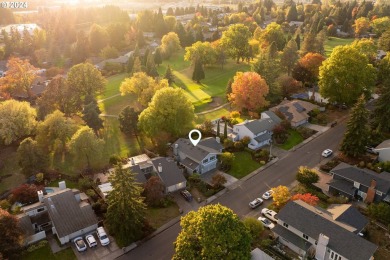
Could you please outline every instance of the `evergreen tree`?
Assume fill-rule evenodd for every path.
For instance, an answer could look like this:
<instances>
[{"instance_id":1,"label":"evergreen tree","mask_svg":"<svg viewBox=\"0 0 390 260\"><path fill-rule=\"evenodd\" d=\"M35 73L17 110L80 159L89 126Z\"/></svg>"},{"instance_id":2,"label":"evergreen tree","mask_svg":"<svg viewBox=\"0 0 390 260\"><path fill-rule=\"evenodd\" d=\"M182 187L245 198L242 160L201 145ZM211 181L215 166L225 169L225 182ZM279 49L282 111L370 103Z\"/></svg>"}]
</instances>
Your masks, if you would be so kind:
<instances>
[{"instance_id":1,"label":"evergreen tree","mask_svg":"<svg viewBox=\"0 0 390 260\"><path fill-rule=\"evenodd\" d=\"M390 97L390 80L388 80L383 83L382 89L382 93L376 101L375 104L375 108L373 112L374 120L376 126L377 124L379 131L386 132L390 132L390 101L389 103Z\"/></svg>"},{"instance_id":2,"label":"evergreen tree","mask_svg":"<svg viewBox=\"0 0 390 260\"><path fill-rule=\"evenodd\" d=\"M192 80L196 81L199 85L201 80L205 78L205 75L202 64L200 59L197 59L195 63L194 69L192 77Z\"/></svg>"},{"instance_id":3,"label":"evergreen tree","mask_svg":"<svg viewBox=\"0 0 390 260\"><path fill-rule=\"evenodd\" d=\"M217 123L217 136L220 137L220 120L218 120Z\"/></svg>"},{"instance_id":4,"label":"evergreen tree","mask_svg":"<svg viewBox=\"0 0 390 260\"><path fill-rule=\"evenodd\" d=\"M278 50L276 42L272 42L270 46L268 47L267 51L268 57L272 59L276 59L278 56Z\"/></svg>"},{"instance_id":5,"label":"evergreen tree","mask_svg":"<svg viewBox=\"0 0 390 260\"><path fill-rule=\"evenodd\" d=\"M297 45L297 49L300 50L301 41L300 36L300 34L297 34L295 38L296 43Z\"/></svg>"},{"instance_id":6,"label":"evergreen tree","mask_svg":"<svg viewBox=\"0 0 390 260\"><path fill-rule=\"evenodd\" d=\"M132 74L139 72L142 72L142 67L141 62L139 58L140 57L135 57L134 64L133 62Z\"/></svg>"},{"instance_id":7,"label":"evergreen tree","mask_svg":"<svg viewBox=\"0 0 390 260\"><path fill-rule=\"evenodd\" d=\"M200 26L196 32L195 38L195 42L199 41L203 42L204 40L204 36L202 30L202 29Z\"/></svg>"},{"instance_id":8,"label":"evergreen tree","mask_svg":"<svg viewBox=\"0 0 390 260\"><path fill-rule=\"evenodd\" d=\"M103 121L99 116L101 112L98 106L96 99L91 95L87 95L85 99L85 103L84 108L82 112L83 114L82 118L90 128L94 130L96 134L97 133L99 129L103 128Z\"/></svg>"},{"instance_id":9,"label":"evergreen tree","mask_svg":"<svg viewBox=\"0 0 390 260\"><path fill-rule=\"evenodd\" d=\"M226 87L226 97L227 97L232 93L232 89L233 79L229 79L229 80Z\"/></svg>"},{"instance_id":10,"label":"evergreen tree","mask_svg":"<svg viewBox=\"0 0 390 260\"><path fill-rule=\"evenodd\" d=\"M135 58L140 57L140 52L138 44L137 43L133 52L134 59Z\"/></svg>"},{"instance_id":11,"label":"evergreen tree","mask_svg":"<svg viewBox=\"0 0 390 260\"><path fill-rule=\"evenodd\" d=\"M170 85L175 82L173 73L170 66L169 64L165 73L164 78L168 80L169 85Z\"/></svg>"},{"instance_id":12,"label":"evergreen tree","mask_svg":"<svg viewBox=\"0 0 390 260\"><path fill-rule=\"evenodd\" d=\"M144 218L146 207L144 203L144 199L141 195L142 189L135 179L135 174L128 169L123 169L121 162L115 166L115 170L114 174L110 175L109 180L113 188L108 197L107 202L108 206L106 216L107 226L110 233L115 234L116 239L123 245L127 245L135 241L141 237L143 227L145 222Z\"/></svg>"},{"instance_id":13,"label":"evergreen tree","mask_svg":"<svg viewBox=\"0 0 390 260\"><path fill-rule=\"evenodd\" d=\"M225 120L224 129L224 139L228 138L227 137L227 120Z\"/></svg>"},{"instance_id":14,"label":"evergreen tree","mask_svg":"<svg viewBox=\"0 0 390 260\"><path fill-rule=\"evenodd\" d=\"M127 62L126 67L126 72L130 74L131 72L132 74L134 63L134 55L130 55L130 56Z\"/></svg>"},{"instance_id":15,"label":"evergreen tree","mask_svg":"<svg viewBox=\"0 0 390 260\"><path fill-rule=\"evenodd\" d=\"M290 75L293 68L293 67L298 59L297 46L297 45L294 39L291 39L287 44L284 49L283 52L281 59L281 64L285 69L286 70L288 75Z\"/></svg>"},{"instance_id":16,"label":"evergreen tree","mask_svg":"<svg viewBox=\"0 0 390 260\"><path fill-rule=\"evenodd\" d=\"M146 66L146 72L150 77L154 77L154 78L159 76L159 74L158 74L154 60L154 55L150 52L147 59Z\"/></svg>"},{"instance_id":17,"label":"evergreen tree","mask_svg":"<svg viewBox=\"0 0 390 260\"><path fill-rule=\"evenodd\" d=\"M158 37L162 37L164 35L168 33L168 28L165 21L163 16L161 7L160 7L156 18L155 25L156 26L155 30L156 34Z\"/></svg>"},{"instance_id":18,"label":"evergreen tree","mask_svg":"<svg viewBox=\"0 0 390 260\"><path fill-rule=\"evenodd\" d=\"M357 157L364 154L366 149L364 148L367 144L370 131L368 126L369 122L369 113L365 106L366 100L363 94L358 100L351 112L350 118L347 124L347 129L344 135L340 150L344 152L347 156Z\"/></svg>"},{"instance_id":19,"label":"evergreen tree","mask_svg":"<svg viewBox=\"0 0 390 260\"><path fill-rule=\"evenodd\" d=\"M293 21L297 21L298 19L298 13L296 8L296 4L293 2L287 14L287 21L289 22Z\"/></svg>"},{"instance_id":20,"label":"evergreen tree","mask_svg":"<svg viewBox=\"0 0 390 260\"><path fill-rule=\"evenodd\" d=\"M135 110L135 109L130 106L126 106L120 113L118 118L120 126L120 130L125 134L129 136L132 134L136 135L138 130L137 126L138 118L138 114Z\"/></svg>"},{"instance_id":21,"label":"evergreen tree","mask_svg":"<svg viewBox=\"0 0 390 260\"><path fill-rule=\"evenodd\" d=\"M154 61L157 66L158 66L163 63L162 62L161 48L159 47L157 48L156 49L154 55Z\"/></svg>"}]
</instances>

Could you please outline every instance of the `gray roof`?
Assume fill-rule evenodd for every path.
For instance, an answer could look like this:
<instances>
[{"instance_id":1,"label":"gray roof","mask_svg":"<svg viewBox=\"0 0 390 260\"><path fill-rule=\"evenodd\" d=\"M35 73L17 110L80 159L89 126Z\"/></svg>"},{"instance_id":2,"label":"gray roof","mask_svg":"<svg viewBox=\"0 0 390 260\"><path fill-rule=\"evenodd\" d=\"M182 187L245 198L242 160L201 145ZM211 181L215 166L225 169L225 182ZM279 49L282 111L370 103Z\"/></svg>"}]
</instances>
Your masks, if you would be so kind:
<instances>
[{"instance_id":1,"label":"gray roof","mask_svg":"<svg viewBox=\"0 0 390 260\"><path fill-rule=\"evenodd\" d=\"M275 124L280 124L278 123L282 122L282 119L277 116L274 112L268 110L268 111L261 112L263 113L261 114L266 114L268 116L273 120Z\"/></svg>"},{"instance_id":2,"label":"gray roof","mask_svg":"<svg viewBox=\"0 0 390 260\"><path fill-rule=\"evenodd\" d=\"M356 228L356 233L360 232L368 223L368 221L359 211L359 210L354 207L350 204L333 204L328 207L327 211L332 213L333 219L339 222L341 222L353 227Z\"/></svg>"},{"instance_id":3,"label":"gray roof","mask_svg":"<svg viewBox=\"0 0 390 260\"><path fill-rule=\"evenodd\" d=\"M350 195L353 196L355 195L355 191L358 188L354 187L353 183L345 180L333 179L335 180L332 180L328 183L327 184L332 187L340 191Z\"/></svg>"},{"instance_id":4,"label":"gray roof","mask_svg":"<svg viewBox=\"0 0 390 260\"><path fill-rule=\"evenodd\" d=\"M223 147L221 143L217 142L218 141L214 138L210 137L208 138L202 139L198 144L199 147L203 149L208 150L211 152L213 152L218 151L218 152L222 151Z\"/></svg>"},{"instance_id":5,"label":"gray roof","mask_svg":"<svg viewBox=\"0 0 390 260\"><path fill-rule=\"evenodd\" d=\"M354 181L358 182L364 186L369 187L372 180L375 179L377 184L376 189L386 194L390 189L390 173L386 172L383 172L379 174L370 170L366 169L361 169L357 167L345 163L341 163L331 170L331 172L344 178Z\"/></svg>"},{"instance_id":6,"label":"gray roof","mask_svg":"<svg viewBox=\"0 0 390 260\"><path fill-rule=\"evenodd\" d=\"M260 249L258 248L256 248L251 251L251 260L274 260L274 258L273 258Z\"/></svg>"},{"instance_id":7,"label":"gray roof","mask_svg":"<svg viewBox=\"0 0 390 260\"><path fill-rule=\"evenodd\" d=\"M30 236L34 234L35 234L30 217L27 214L23 213L19 215L17 215L19 227L21 228L26 236Z\"/></svg>"},{"instance_id":8,"label":"gray roof","mask_svg":"<svg viewBox=\"0 0 390 260\"><path fill-rule=\"evenodd\" d=\"M200 164L194 161L188 157L186 158L180 162L181 164L190 169L195 170L199 165Z\"/></svg>"},{"instance_id":9,"label":"gray roof","mask_svg":"<svg viewBox=\"0 0 390 260\"><path fill-rule=\"evenodd\" d=\"M44 203L48 209L49 215L56 230L58 234L58 237L64 237L82 229L89 227L98 223L97 219L90 204L81 208L75 197L73 193L70 189L65 189L48 195L44 199Z\"/></svg>"},{"instance_id":10,"label":"gray roof","mask_svg":"<svg viewBox=\"0 0 390 260\"><path fill-rule=\"evenodd\" d=\"M143 171L141 170L140 165L135 165L130 167L130 171L135 174L135 178L136 182L141 183L146 183L146 181L147 181Z\"/></svg>"},{"instance_id":11,"label":"gray roof","mask_svg":"<svg viewBox=\"0 0 390 260\"><path fill-rule=\"evenodd\" d=\"M218 145L217 141L207 140L205 139L200 141L198 145L194 146L188 139L183 138L179 138L174 144L174 145L178 144L178 150L182 153L189 157L194 161L198 163L202 162L203 159L211 153L216 153L216 154L220 153L220 151L214 148L218 148L223 146L222 145ZM207 138L210 139L214 139L212 138Z\"/></svg>"},{"instance_id":12,"label":"gray roof","mask_svg":"<svg viewBox=\"0 0 390 260\"><path fill-rule=\"evenodd\" d=\"M268 133L264 134L263 134L254 138L258 143L260 143L264 141L268 140L272 138L272 134Z\"/></svg>"},{"instance_id":13,"label":"gray roof","mask_svg":"<svg viewBox=\"0 0 390 260\"><path fill-rule=\"evenodd\" d=\"M383 149L390 148L390 139L386 140L379 144L376 148L377 149Z\"/></svg>"},{"instance_id":14,"label":"gray roof","mask_svg":"<svg viewBox=\"0 0 390 260\"><path fill-rule=\"evenodd\" d=\"M287 240L301 249L305 250L306 251L313 245L310 243L302 237L299 236L295 234L291 231L287 229L280 225L276 225L276 227L272 229L273 232Z\"/></svg>"},{"instance_id":15,"label":"gray roof","mask_svg":"<svg viewBox=\"0 0 390 260\"><path fill-rule=\"evenodd\" d=\"M320 210L301 201L297 200L298 201L292 201L286 204L286 206L282 208L278 214L278 218L284 222L297 229L303 233L314 239L318 239L319 235L323 234L329 237L328 247L339 254L348 259L369 259L373 255L378 246L358 236L347 229L344 224L336 222L327 214Z\"/></svg>"},{"instance_id":16,"label":"gray roof","mask_svg":"<svg viewBox=\"0 0 390 260\"><path fill-rule=\"evenodd\" d=\"M264 119L260 119L248 121L245 121L242 123L236 125L243 125L247 127L249 131L250 131L255 135L256 135L267 130L269 131L273 131L272 130L277 123L275 122L270 118L262 118Z\"/></svg>"},{"instance_id":17,"label":"gray roof","mask_svg":"<svg viewBox=\"0 0 390 260\"><path fill-rule=\"evenodd\" d=\"M161 157L159 158L155 158L151 160L160 178L166 187L181 183L186 181L181 169L178 167L176 162L169 158ZM162 172L158 172L158 167L160 163L162 167Z\"/></svg>"}]
</instances>

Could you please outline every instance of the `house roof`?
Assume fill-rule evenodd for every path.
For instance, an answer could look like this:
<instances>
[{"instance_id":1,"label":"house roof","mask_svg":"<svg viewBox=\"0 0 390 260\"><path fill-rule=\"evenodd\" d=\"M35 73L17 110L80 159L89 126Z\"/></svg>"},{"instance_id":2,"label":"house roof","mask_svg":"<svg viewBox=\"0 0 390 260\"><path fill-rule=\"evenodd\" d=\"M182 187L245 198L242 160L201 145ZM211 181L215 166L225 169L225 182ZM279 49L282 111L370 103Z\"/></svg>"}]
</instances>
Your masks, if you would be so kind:
<instances>
[{"instance_id":1,"label":"house roof","mask_svg":"<svg viewBox=\"0 0 390 260\"><path fill-rule=\"evenodd\" d=\"M282 113L286 118L289 121L297 123L305 119L309 118L308 112L312 111L313 109L318 108L318 106L313 104L312 103L300 100L294 100L290 101L288 100L284 100L277 106L270 108L271 111L274 112L278 111Z\"/></svg>"},{"instance_id":2,"label":"house roof","mask_svg":"<svg viewBox=\"0 0 390 260\"><path fill-rule=\"evenodd\" d=\"M264 141L268 140L272 138L272 134L268 133L261 135L254 138L258 143L262 143Z\"/></svg>"},{"instance_id":3,"label":"house roof","mask_svg":"<svg viewBox=\"0 0 390 260\"><path fill-rule=\"evenodd\" d=\"M130 171L134 173L135 174L135 178L136 182L141 183L146 183L146 181L147 181L144 173L140 167L140 165L136 165L129 167Z\"/></svg>"},{"instance_id":4,"label":"house roof","mask_svg":"<svg viewBox=\"0 0 390 260\"><path fill-rule=\"evenodd\" d=\"M262 118L264 119L260 119L248 121L247 120L241 123L237 124L237 126L244 126L251 132L255 135L256 135L265 131L270 131L274 128L273 127L278 123L272 120L274 119L268 118Z\"/></svg>"},{"instance_id":5,"label":"house roof","mask_svg":"<svg viewBox=\"0 0 390 260\"><path fill-rule=\"evenodd\" d=\"M332 180L328 183L327 184L332 187L349 195L354 196L355 194L355 190L357 190L357 188L353 186L353 183L345 180L333 179L335 180Z\"/></svg>"},{"instance_id":6,"label":"house roof","mask_svg":"<svg viewBox=\"0 0 390 260\"><path fill-rule=\"evenodd\" d=\"M278 214L279 219L297 229L312 238L318 239L319 235L323 234L329 237L328 247L339 254L348 259L369 259L373 255L378 246L366 240L351 232L350 229L346 229L348 226L332 219L330 213L307 204L302 201L298 200L296 201L292 201L286 204L286 206L282 208Z\"/></svg>"},{"instance_id":7,"label":"house roof","mask_svg":"<svg viewBox=\"0 0 390 260\"><path fill-rule=\"evenodd\" d=\"M334 220L344 223L353 227L356 228L356 233L359 232L368 224L368 220L354 207L350 204L331 204L327 209L327 211L331 213Z\"/></svg>"},{"instance_id":8,"label":"house roof","mask_svg":"<svg viewBox=\"0 0 390 260\"><path fill-rule=\"evenodd\" d=\"M390 189L390 173L386 172L383 172L379 174L370 170L366 169L361 169L357 167L345 163L341 163L331 170L331 172L342 177L359 183L367 187L370 187L370 183L374 178L376 181L376 189L383 193L387 193Z\"/></svg>"},{"instance_id":9,"label":"house roof","mask_svg":"<svg viewBox=\"0 0 390 260\"><path fill-rule=\"evenodd\" d=\"M180 162L183 165L188 168L192 170L195 170L199 165L200 164L194 161L188 157L186 158Z\"/></svg>"},{"instance_id":10,"label":"house roof","mask_svg":"<svg viewBox=\"0 0 390 260\"><path fill-rule=\"evenodd\" d=\"M44 199L44 203L48 210L49 215L59 237L63 237L71 234L75 232L93 225L98 222L96 217L92 209L91 205L81 207L77 201L73 193L70 189L66 189L47 195Z\"/></svg>"},{"instance_id":11,"label":"house roof","mask_svg":"<svg viewBox=\"0 0 390 260\"><path fill-rule=\"evenodd\" d=\"M35 234L30 217L27 214L23 213L16 216L18 219L19 226L23 231L26 236L30 236L34 234Z\"/></svg>"},{"instance_id":12,"label":"house roof","mask_svg":"<svg viewBox=\"0 0 390 260\"><path fill-rule=\"evenodd\" d=\"M386 149L390 148L390 139L386 140L379 144L376 148L377 149Z\"/></svg>"},{"instance_id":13,"label":"house roof","mask_svg":"<svg viewBox=\"0 0 390 260\"><path fill-rule=\"evenodd\" d=\"M273 258L260 249L258 248L256 248L251 251L251 260L272 260L275 258Z\"/></svg>"},{"instance_id":14,"label":"house roof","mask_svg":"<svg viewBox=\"0 0 390 260\"><path fill-rule=\"evenodd\" d=\"M30 89L32 96L37 96L42 94L45 90L48 84L48 82L46 79L46 77L40 76L38 76L33 82ZM21 98L27 98L28 96L25 92L21 92L19 93L14 93L13 96Z\"/></svg>"},{"instance_id":15,"label":"house roof","mask_svg":"<svg viewBox=\"0 0 390 260\"><path fill-rule=\"evenodd\" d=\"M282 119L277 116L274 112L267 110L269 111L265 111L261 113L261 117L264 118L268 117L273 120L275 124L280 124L278 123L282 122Z\"/></svg>"},{"instance_id":16,"label":"house roof","mask_svg":"<svg viewBox=\"0 0 390 260\"><path fill-rule=\"evenodd\" d=\"M174 143L174 147L177 143L178 147L178 150L182 153L189 157L194 161L198 163L199 163L207 156L211 153L220 153L220 150L214 149L217 148L223 148L221 144L220 144L213 138L206 138L209 139L213 139L214 141L205 139L200 141L198 145L194 146L188 139L182 138L180 138Z\"/></svg>"},{"instance_id":17,"label":"house roof","mask_svg":"<svg viewBox=\"0 0 390 260\"><path fill-rule=\"evenodd\" d=\"M181 183L186 181L185 177L183 175L182 170L178 167L176 162L173 159L164 157L158 157L160 158L155 158L151 160L160 178L165 185L167 187ZM159 172L158 167L161 163L162 170L163 171Z\"/></svg>"},{"instance_id":18,"label":"house roof","mask_svg":"<svg viewBox=\"0 0 390 260\"><path fill-rule=\"evenodd\" d=\"M277 226L273 228L272 231L278 235L284 238L298 247L306 251L311 247L311 243L310 243L303 238L295 234L291 231L285 228L280 225L275 225Z\"/></svg>"}]
</instances>

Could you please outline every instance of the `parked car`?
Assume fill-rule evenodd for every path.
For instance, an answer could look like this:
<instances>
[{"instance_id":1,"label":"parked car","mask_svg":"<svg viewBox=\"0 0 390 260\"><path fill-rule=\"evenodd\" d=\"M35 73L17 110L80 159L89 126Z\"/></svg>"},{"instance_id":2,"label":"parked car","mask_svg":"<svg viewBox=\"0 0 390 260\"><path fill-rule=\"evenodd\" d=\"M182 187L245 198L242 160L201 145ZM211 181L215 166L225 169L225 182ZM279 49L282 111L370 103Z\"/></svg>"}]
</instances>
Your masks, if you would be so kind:
<instances>
[{"instance_id":1,"label":"parked car","mask_svg":"<svg viewBox=\"0 0 390 260\"><path fill-rule=\"evenodd\" d=\"M180 190L180 193L186 200L190 202L190 200L191 202L193 198L191 193L190 192L186 190L182 190L181 192Z\"/></svg>"},{"instance_id":2,"label":"parked car","mask_svg":"<svg viewBox=\"0 0 390 260\"><path fill-rule=\"evenodd\" d=\"M82 237L78 237L73 240L73 241L76 247L78 252L82 252L87 250L87 246L85 242Z\"/></svg>"},{"instance_id":3,"label":"parked car","mask_svg":"<svg viewBox=\"0 0 390 260\"><path fill-rule=\"evenodd\" d=\"M379 153L375 150L376 149L370 146L366 146L366 152L369 152L367 153L378 155Z\"/></svg>"},{"instance_id":4,"label":"parked car","mask_svg":"<svg viewBox=\"0 0 390 260\"><path fill-rule=\"evenodd\" d=\"M275 222L277 222L278 218L276 217L277 213L275 211L265 208L263 210L262 208L261 214L268 218L269 219Z\"/></svg>"},{"instance_id":5,"label":"parked car","mask_svg":"<svg viewBox=\"0 0 390 260\"><path fill-rule=\"evenodd\" d=\"M322 156L326 158L332 155L333 153L333 151L331 149L327 149L322 152Z\"/></svg>"},{"instance_id":6,"label":"parked car","mask_svg":"<svg viewBox=\"0 0 390 260\"><path fill-rule=\"evenodd\" d=\"M88 234L85 238L85 241L86 239L88 245L90 248L98 246L97 245L97 243L95 238L91 233L89 236Z\"/></svg>"},{"instance_id":7,"label":"parked car","mask_svg":"<svg viewBox=\"0 0 390 260\"><path fill-rule=\"evenodd\" d=\"M267 200L273 197L273 193L275 193L271 190L270 190L266 192L262 195L263 200L264 199Z\"/></svg>"},{"instance_id":8,"label":"parked car","mask_svg":"<svg viewBox=\"0 0 390 260\"><path fill-rule=\"evenodd\" d=\"M249 205L252 209L253 209L259 206L263 203L263 200L260 198L256 198L256 199L250 202Z\"/></svg>"},{"instance_id":9,"label":"parked car","mask_svg":"<svg viewBox=\"0 0 390 260\"><path fill-rule=\"evenodd\" d=\"M98 227L97 230L97 235L100 242L102 246L106 246L106 245L110 244L110 241L103 227Z\"/></svg>"},{"instance_id":10,"label":"parked car","mask_svg":"<svg viewBox=\"0 0 390 260\"><path fill-rule=\"evenodd\" d=\"M258 219L263 225L266 228L271 229L275 227L275 225L268 219L264 217L261 217L261 215Z\"/></svg>"}]
</instances>

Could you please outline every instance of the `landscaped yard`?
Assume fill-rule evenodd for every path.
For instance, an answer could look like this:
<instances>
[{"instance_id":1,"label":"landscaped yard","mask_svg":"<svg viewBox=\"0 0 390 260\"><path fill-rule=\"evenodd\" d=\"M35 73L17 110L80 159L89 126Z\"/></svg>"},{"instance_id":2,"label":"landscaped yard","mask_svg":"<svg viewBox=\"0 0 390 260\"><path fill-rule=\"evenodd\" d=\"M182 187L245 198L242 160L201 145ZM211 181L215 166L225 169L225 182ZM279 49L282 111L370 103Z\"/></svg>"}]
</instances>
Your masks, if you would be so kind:
<instances>
[{"instance_id":1,"label":"landscaped yard","mask_svg":"<svg viewBox=\"0 0 390 260\"><path fill-rule=\"evenodd\" d=\"M172 219L180 215L178 205L175 203L171 203L171 205L165 208L147 208L146 214L146 218L151 226L156 229L160 227L165 224Z\"/></svg>"},{"instance_id":2,"label":"landscaped yard","mask_svg":"<svg viewBox=\"0 0 390 260\"><path fill-rule=\"evenodd\" d=\"M239 179L247 175L262 166L261 164L253 160L251 154L245 151L241 151L243 152L236 152L234 153L235 157L233 164L231 168L227 173Z\"/></svg>"},{"instance_id":3,"label":"landscaped yard","mask_svg":"<svg viewBox=\"0 0 390 260\"><path fill-rule=\"evenodd\" d=\"M342 38L332 37L328 37L324 44L325 52L325 56L328 57L329 57L332 51L336 46L345 45L352 43L355 39L353 38Z\"/></svg>"},{"instance_id":4,"label":"landscaped yard","mask_svg":"<svg viewBox=\"0 0 390 260\"><path fill-rule=\"evenodd\" d=\"M60 260L70 260L77 259L73 251L70 247L59 252L55 254L53 254L49 245L50 244L46 244L45 246L32 252L27 252L23 255L21 259L28 260L48 259L53 260L57 259Z\"/></svg>"},{"instance_id":5,"label":"landscaped yard","mask_svg":"<svg viewBox=\"0 0 390 260\"><path fill-rule=\"evenodd\" d=\"M8 147L1 150L0 151L0 193L13 188L21 184L25 181L25 176L20 172L20 168L18 164L18 157L16 151L17 147Z\"/></svg>"},{"instance_id":6,"label":"landscaped yard","mask_svg":"<svg viewBox=\"0 0 390 260\"><path fill-rule=\"evenodd\" d=\"M300 133L294 129L290 129L289 132L289 136L287 140L284 144L279 145L277 146L285 150L289 150L295 146L300 143L304 140Z\"/></svg>"}]
</instances>

